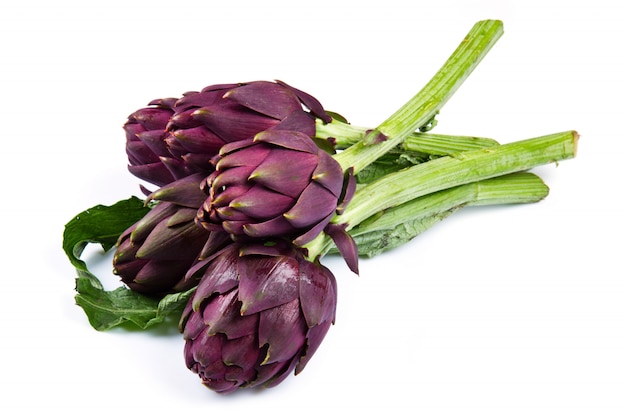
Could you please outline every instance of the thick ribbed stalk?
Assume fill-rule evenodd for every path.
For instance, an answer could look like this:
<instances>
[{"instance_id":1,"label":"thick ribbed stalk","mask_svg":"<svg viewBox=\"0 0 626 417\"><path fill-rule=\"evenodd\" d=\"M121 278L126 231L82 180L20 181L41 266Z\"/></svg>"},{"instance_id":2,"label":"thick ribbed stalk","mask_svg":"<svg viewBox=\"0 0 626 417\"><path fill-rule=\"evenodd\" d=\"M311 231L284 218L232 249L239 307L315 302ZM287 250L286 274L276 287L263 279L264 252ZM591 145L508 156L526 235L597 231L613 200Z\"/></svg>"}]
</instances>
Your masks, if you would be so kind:
<instances>
[{"instance_id":1,"label":"thick ribbed stalk","mask_svg":"<svg viewBox=\"0 0 626 417\"><path fill-rule=\"evenodd\" d=\"M459 209L468 206L532 203L540 201L548 195L549 189L540 177L534 174L526 172L509 174L458 186L432 193L380 212L369 218L349 231L359 248L359 254L363 256L372 256L402 244L421 233ZM332 250L332 242L327 238L322 253Z\"/></svg>"},{"instance_id":2,"label":"thick ribbed stalk","mask_svg":"<svg viewBox=\"0 0 626 417\"><path fill-rule=\"evenodd\" d=\"M409 134L400 145L402 149L415 152L420 152L435 156L440 156L453 154L458 152L496 146L499 143L494 139L472 136L466 136L439 134L427 132L416 132ZM340 121L334 120L330 123L326 123L316 118L317 128L316 136L321 139L334 138L334 142L336 149L344 149L362 140L370 129L365 127L359 127L347 124Z\"/></svg>"},{"instance_id":3,"label":"thick ribbed stalk","mask_svg":"<svg viewBox=\"0 0 626 417\"><path fill-rule=\"evenodd\" d=\"M457 48L434 76L415 96L375 129L367 134L362 140L335 156L336 159L345 170L352 167L355 173L359 171L399 144L409 135L430 122L444 105L476 67L503 33L503 26L501 21L495 20L487 20L476 23Z\"/></svg>"},{"instance_id":4,"label":"thick ribbed stalk","mask_svg":"<svg viewBox=\"0 0 626 417\"><path fill-rule=\"evenodd\" d=\"M528 203L540 201L548 195L548 188L545 184L537 175L526 172L509 174L458 186L446 189L417 198L400 205L384 210L378 215L374 215L357 226L353 231L353 236L361 235L376 230L389 229L408 220L430 216L439 212L466 205L488 205L522 203Z\"/></svg>"},{"instance_id":5,"label":"thick ribbed stalk","mask_svg":"<svg viewBox=\"0 0 626 417\"><path fill-rule=\"evenodd\" d=\"M426 194L459 185L518 171L526 170L536 166L575 157L576 145L578 136L576 132L569 131L511 143L495 147L460 153L454 157L446 156L386 176L365 186L358 191L343 214L332 221L336 223L358 224L376 212L405 202Z\"/></svg>"},{"instance_id":6,"label":"thick ribbed stalk","mask_svg":"<svg viewBox=\"0 0 626 417\"><path fill-rule=\"evenodd\" d=\"M332 222L338 224L346 224L347 231L355 227L370 217L386 209L400 205L425 195L453 187L528 169L538 166L575 157L578 135L573 130L515 142L490 148L458 153L454 156L441 157L385 176L358 189L345 211L340 215L335 217ZM308 245L309 256L313 258L323 252L326 246L325 237L321 235Z\"/></svg>"},{"instance_id":7,"label":"thick ribbed stalk","mask_svg":"<svg viewBox=\"0 0 626 417\"><path fill-rule=\"evenodd\" d=\"M403 150L417 152L421 152L436 156L452 155L459 152L492 147L499 145L497 141L488 138L471 136L460 136L439 134L427 133L414 133L405 139L402 145Z\"/></svg>"}]
</instances>

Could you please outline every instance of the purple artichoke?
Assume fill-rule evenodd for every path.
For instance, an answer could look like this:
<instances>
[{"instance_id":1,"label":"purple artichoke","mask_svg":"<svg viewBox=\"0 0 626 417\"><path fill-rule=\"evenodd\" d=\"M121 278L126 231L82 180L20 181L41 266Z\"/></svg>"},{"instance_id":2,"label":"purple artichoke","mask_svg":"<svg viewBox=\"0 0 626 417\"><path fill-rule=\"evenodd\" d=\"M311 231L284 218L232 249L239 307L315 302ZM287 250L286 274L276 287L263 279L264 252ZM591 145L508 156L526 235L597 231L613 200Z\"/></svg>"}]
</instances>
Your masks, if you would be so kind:
<instances>
[{"instance_id":1,"label":"purple artichoke","mask_svg":"<svg viewBox=\"0 0 626 417\"><path fill-rule=\"evenodd\" d=\"M229 238L225 233L210 232L198 226L194 220L198 208L205 196L198 186L203 177L198 173L173 182L151 194L149 198L160 201L145 216L120 235L113 261L114 272L130 289L147 294L156 294L186 290L197 284L183 279L191 266L201 258L210 254Z\"/></svg>"},{"instance_id":2,"label":"purple artichoke","mask_svg":"<svg viewBox=\"0 0 626 417\"><path fill-rule=\"evenodd\" d=\"M310 241L324 229L343 202L345 176L340 165L326 152L320 149L310 137L298 131L270 130L259 133L253 138L227 144L222 148L215 164L216 169L207 179L204 189L209 197L198 212L198 223L210 230L224 230L235 237L246 236L254 238L291 237L298 246Z\"/></svg>"},{"instance_id":3,"label":"purple artichoke","mask_svg":"<svg viewBox=\"0 0 626 417\"><path fill-rule=\"evenodd\" d=\"M311 136L315 136L315 117L329 123L331 118L315 98L282 82L255 81L247 83L211 85L198 92L186 92L182 98L157 100L150 103L150 107L141 109L131 115L124 127L127 138L127 152L130 164L129 170L138 177L160 186L193 173L211 174L213 166L210 161L224 144L252 137L262 131L275 128L296 130Z\"/></svg>"},{"instance_id":4,"label":"purple artichoke","mask_svg":"<svg viewBox=\"0 0 626 417\"><path fill-rule=\"evenodd\" d=\"M177 99L172 98L154 100L149 103L149 107L142 108L131 114L123 127L126 133L126 151L129 163L128 169L135 176L158 186L162 186L188 175L191 171L182 160L173 158L166 146L165 138L169 135L166 129L170 119L174 114L174 106Z\"/></svg>"},{"instance_id":5,"label":"purple artichoke","mask_svg":"<svg viewBox=\"0 0 626 417\"><path fill-rule=\"evenodd\" d=\"M257 245L245 247L233 242L214 257L197 264L192 273L202 276L193 297L189 301L181 317L180 328L185 340L184 354L187 367L199 376L207 387L219 393L229 393L244 387L272 387L283 381L292 371L301 372L319 346L335 318L337 295L336 281L332 273L320 264L307 261L293 246L280 244L272 246Z\"/></svg>"}]
</instances>

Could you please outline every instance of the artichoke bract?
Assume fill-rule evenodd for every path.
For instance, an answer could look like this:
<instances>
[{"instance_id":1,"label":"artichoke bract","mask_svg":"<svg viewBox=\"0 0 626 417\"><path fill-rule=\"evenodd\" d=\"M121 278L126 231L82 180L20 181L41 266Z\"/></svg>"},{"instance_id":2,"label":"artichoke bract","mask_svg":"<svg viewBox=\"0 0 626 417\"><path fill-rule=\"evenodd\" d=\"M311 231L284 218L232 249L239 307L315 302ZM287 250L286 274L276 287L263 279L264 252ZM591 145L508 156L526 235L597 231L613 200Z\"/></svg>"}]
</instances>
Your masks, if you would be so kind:
<instances>
[{"instance_id":1,"label":"artichoke bract","mask_svg":"<svg viewBox=\"0 0 626 417\"><path fill-rule=\"evenodd\" d=\"M298 131L284 130L269 130L257 134L252 138L224 145L216 159L214 172L207 177L204 187L208 197L198 212L198 223L209 230L224 230L234 237L243 236L254 238L285 237L293 239L296 244L303 245L318 235L327 225L341 204L346 176L341 167L327 152L318 147L310 137Z\"/></svg>"},{"instance_id":2,"label":"artichoke bract","mask_svg":"<svg viewBox=\"0 0 626 417\"><path fill-rule=\"evenodd\" d=\"M160 201L145 216L120 235L113 259L114 273L131 289L144 294L156 294L183 291L198 283L183 279L195 262L219 249L228 238L227 233L210 232L198 226L194 220L198 207L205 197L199 187L202 175L194 174L173 182L152 193L148 198Z\"/></svg>"},{"instance_id":3,"label":"artichoke bract","mask_svg":"<svg viewBox=\"0 0 626 417\"><path fill-rule=\"evenodd\" d=\"M214 169L210 161L224 144L248 138L262 131L275 128L296 130L313 137L315 133L315 118L328 122L332 119L324 110L319 101L310 95L283 82L254 81L246 83L211 85L199 91L187 92L179 99L164 99L151 101L150 106L139 110L132 114L124 126L126 133L130 172L136 176L159 186L193 173L203 173L207 175Z\"/></svg>"},{"instance_id":4,"label":"artichoke bract","mask_svg":"<svg viewBox=\"0 0 626 417\"><path fill-rule=\"evenodd\" d=\"M317 262L308 262L294 246L280 243L272 246L257 245L243 246L237 243L232 243L217 254L196 267L194 273L202 276L181 317L180 328L185 340L184 356L187 367L199 376L207 387L217 392L226 394L241 388L254 387L273 387L283 381L292 371L296 374L302 371L323 340L335 318L337 298L337 285L332 272Z\"/></svg>"}]
</instances>

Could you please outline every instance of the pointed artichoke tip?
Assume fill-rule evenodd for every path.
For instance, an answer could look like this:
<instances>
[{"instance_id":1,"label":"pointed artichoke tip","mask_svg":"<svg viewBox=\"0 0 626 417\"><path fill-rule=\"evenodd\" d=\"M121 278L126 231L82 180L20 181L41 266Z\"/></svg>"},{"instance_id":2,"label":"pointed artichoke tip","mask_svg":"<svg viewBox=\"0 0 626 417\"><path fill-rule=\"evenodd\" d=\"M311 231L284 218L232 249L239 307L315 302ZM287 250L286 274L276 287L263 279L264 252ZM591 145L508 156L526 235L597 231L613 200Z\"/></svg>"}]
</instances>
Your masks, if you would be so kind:
<instances>
[{"instance_id":1,"label":"pointed artichoke tip","mask_svg":"<svg viewBox=\"0 0 626 417\"><path fill-rule=\"evenodd\" d=\"M269 363L270 357L270 346L268 345L267 353L266 354L263 360L262 360L260 364L261 366L266 365ZM260 347L262 347L261 345Z\"/></svg>"},{"instance_id":2,"label":"pointed artichoke tip","mask_svg":"<svg viewBox=\"0 0 626 417\"><path fill-rule=\"evenodd\" d=\"M296 219L296 216L292 213L290 211L286 211L288 212L282 213L282 217L291 222L292 221Z\"/></svg>"},{"instance_id":3,"label":"pointed artichoke tip","mask_svg":"<svg viewBox=\"0 0 626 417\"><path fill-rule=\"evenodd\" d=\"M313 174L311 178L312 180L313 181L318 182L322 180L323 178L327 177L327 173L323 172L319 172L321 173Z\"/></svg>"},{"instance_id":4,"label":"pointed artichoke tip","mask_svg":"<svg viewBox=\"0 0 626 417\"><path fill-rule=\"evenodd\" d=\"M245 235L251 237L258 237L256 232L253 227L250 226L250 224L245 224L242 226L242 230ZM244 256L245 254L242 249L241 253L240 251L240 256Z\"/></svg>"},{"instance_id":5,"label":"pointed artichoke tip","mask_svg":"<svg viewBox=\"0 0 626 417\"><path fill-rule=\"evenodd\" d=\"M197 116L204 116L209 115L211 114L211 110L209 108L205 107L200 107L191 113L191 115L192 117Z\"/></svg>"},{"instance_id":6,"label":"pointed artichoke tip","mask_svg":"<svg viewBox=\"0 0 626 417\"><path fill-rule=\"evenodd\" d=\"M142 247L136 252L135 257L138 261L139 260L143 259L146 255L146 253L147 251Z\"/></svg>"},{"instance_id":7,"label":"pointed artichoke tip","mask_svg":"<svg viewBox=\"0 0 626 417\"><path fill-rule=\"evenodd\" d=\"M197 313L200 309L203 299L204 298L199 297L195 297L192 299L192 303L191 306L193 311Z\"/></svg>"},{"instance_id":8,"label":"pointed artichoke tip","mask_svg":"<svg viewBox=\"0 0 626 417\"><path fill-rule=\"evenodd\" d=\"M136 247L138 242L137 235L138 231L136 229L132 231L129 236L128 241L130 243L130 247ZM119 254L123 254L123 252L122 251L118 251Z\"/></svg>"},{"instance_id":9,"label":"pointed artichoke tip","mask_svg":"<svg viewBox=\"0 0 626 417\"><path fill-rule=\"evenodd\" d=\"M239 310L239 313L241 317L243 317L247 315L250 308L250 302L246 300L241 299L241 297L238 297L239 301L241 302L241 306Z\"/></svg>"},{"instance_id":10,"label":"pointed artichoke tip","mask_svg":"<svg viewBox=\"0 0 626 417\"><path fill-rule=\"evenodd\" d=\"M258 133L253 136L252 141L256 143L262 141L265 135L265 131L262 131Z\"/></svg>"},{"instance_id":11,"label":"pointed artichoke tip","mask_svg":"<svg viewBox=\"0 0 626 417\"><path fill-rule=\"evenodd\" d=\"M235 200L232 200L228 205L229 208L236 209L244 208L250 206L244 202ZM215 202L220 203L221 201L217 198L216 197Z\"/></svg>"}]
</instances>

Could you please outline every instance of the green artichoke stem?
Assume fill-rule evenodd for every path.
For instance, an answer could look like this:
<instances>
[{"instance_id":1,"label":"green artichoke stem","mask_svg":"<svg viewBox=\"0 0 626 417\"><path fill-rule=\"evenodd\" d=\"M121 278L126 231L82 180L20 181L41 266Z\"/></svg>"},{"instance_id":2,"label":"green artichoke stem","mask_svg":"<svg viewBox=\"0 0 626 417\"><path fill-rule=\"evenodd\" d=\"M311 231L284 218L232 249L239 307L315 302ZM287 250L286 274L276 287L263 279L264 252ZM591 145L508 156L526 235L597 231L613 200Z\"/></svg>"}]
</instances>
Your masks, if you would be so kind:
<instances>
[{"instance_id":1,"label":"green artichoke stem","mask_svg":"<svg viewBox=\"0 0 626 417\"><path fill-rule=\"evenodd\" d=\"M495 139L480 137L439 134L427 132L415 132L407 136L404 141L400 144L401 148L407 151L420 152L435 156L440 156L449 155L457 152L477 149L495 146L499 144ZM334 119L331 123L325 123L319 119L316 119L316 136L321 139L334 138L335 147L338 149L344 149L358 142L364 138L369 128L354 126Z\"/></svg>"},{"instance_id":2,"label":"green artichoke stem","mask_svg":"<svg viewBox=\"0 0 626 417\"><path fill-rule=\"evenodd\" d=\"M386 176L365 186L358 191L342 215L335 218L332 222L353 225L358 224L374 213L427 194L454 186L509 173L526 170L537 166L575 157L578 134L573 131L568 131L501 145L496 147L458 153L454 156L442 157Z\"/></svg>"},{"instance_id":3,"label":"green artichoke stem","mask_svg":"<svg viewBox=\"0 0 626 417\"><path fill-rule=\"evenodd\" d=\"M468 205L474 206L538 202L548 195L549 190L541 178L534 174L527 172L518 172L497 177L478 181L449 188L414 199L402 204L382 211L380 216L375 215L367 219L354 229L352 235L357 236L376 230L392 228L410 219L426 217L442 211Z\"/></svg>"},{"instance_id":4,"label":"green artichoke stem","mask_svg":"<svg viewBox=\"0 0 626 417\"><path fill-rule=\"evenodd\" d=\"M575 131L567 131L488 148L458 153L452 156L441 157L400 171L389 174L358 189L345 211L333 219L331 223L346 224L346 230L351 230L369 218L387 209L397 206L426 195L457 186L530 169L534 167L575 157L578 135ZM327 237L321 235L307 245L309 258L313 258L323 254L328 247Z\"/></svg>"},{"instance_id":5,"label":"green artichoke stem","mask_svg":"<svg viewBox=\"0 0 626 417\"><path fill-rule=\"evenodd\" d=\"M439 111L476 67L503 33L503 23L498 20L484 20L476 23L453 53L439 70L423 88L412 98L361 140L335 156L335 157L345 171L352 167L356 173L402 142L409 135L431 122ZM381 136L387 140L380 141Z\"/></svg>"},{"instance_id":6,"label":"green artichoke stem","mask_svg":"<svg viewBox=\"0 0 626 417\"><path fill-rule=\"evenodd\" d=\"M540 177L528 172L518 172L446 189L417 198L398 206L387 209L372 216L350 231L351 236L355 239L361 256L373 256L383 251L391 249L405 242L407 234L413 238L461 208L468 206L475 206L532 203L540 201L548 195L549 189ZM330 252L334 250L330 242L325 242L326 246L323 252ZM400 232L395 234L399 228Z\"/></svg>"}]
</instances>

